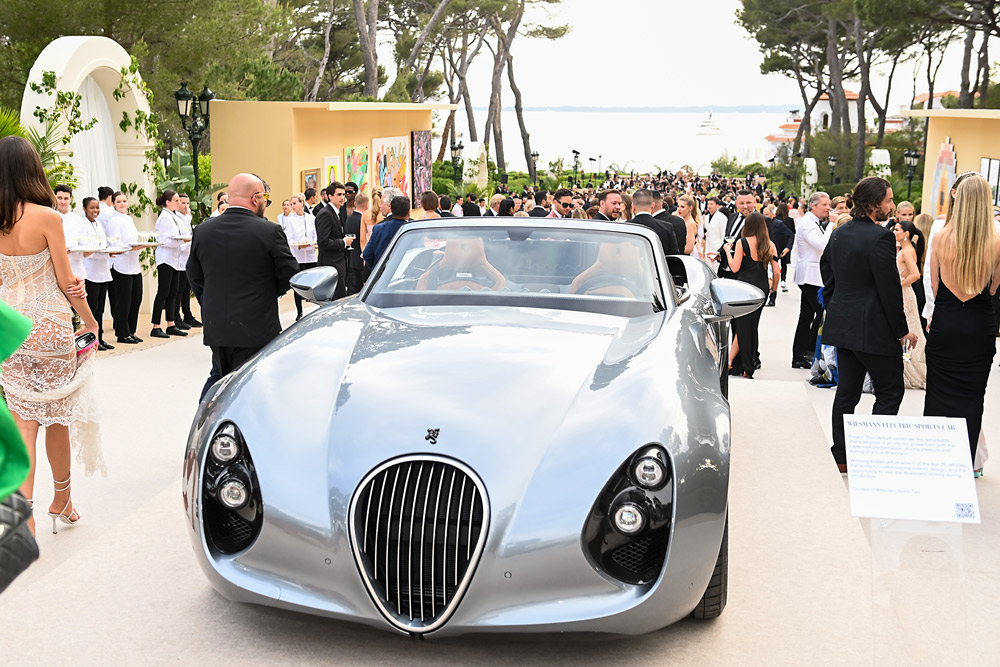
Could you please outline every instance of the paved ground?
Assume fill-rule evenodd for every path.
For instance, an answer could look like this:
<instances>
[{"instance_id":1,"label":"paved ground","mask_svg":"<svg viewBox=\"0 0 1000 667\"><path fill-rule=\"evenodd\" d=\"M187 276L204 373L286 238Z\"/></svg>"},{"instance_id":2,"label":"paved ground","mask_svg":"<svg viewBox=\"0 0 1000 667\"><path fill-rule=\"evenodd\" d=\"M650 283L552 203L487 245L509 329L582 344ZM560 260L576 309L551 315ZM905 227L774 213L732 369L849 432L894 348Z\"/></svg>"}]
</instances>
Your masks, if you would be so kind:
<instances>
[{"instance_id":1,"label":"paved ground","mask_svg":"<svg viewBox=\"0 0 1000 667\"><path fill-rule=\"evenodd\" d=\"M763 367L755 380L734 379L731 385L734 434L732 483L729 605L720 620L705 623L686 621L646 636L631 638L569 636L461 638L420 643L350 624L226 601L212 590L194 560L182 520L180 484L181 458L190 419L211 360L198 335L106 354L97 368L104 411L104 443L111 474L106 478L74 477L74 496L84 517L80 524L52 536L39 512L41 558L0 599L0 657L9 665L162 665L224 660L234 664L521 664L525 663L774 665L829 664L995 664L1000 644L995 628L1000 617L1000 465L986 464L987 475L977 482L984 521L976 527L890 522L886 527L850 517L845 479L836 472L828 453L830 392L806 385L807 372L789 368L789 347L799 302L794 288L761 318ZM1000 458L1000 415L988 408L984 427ZM923 392L908 392L902 413L920 414ZM993 378L986 405L997 405L998 381ZM42 508L50 501L43 483L34 496ZM48 479L44 459L37 479Z\"/></svg>"}]
</instances>

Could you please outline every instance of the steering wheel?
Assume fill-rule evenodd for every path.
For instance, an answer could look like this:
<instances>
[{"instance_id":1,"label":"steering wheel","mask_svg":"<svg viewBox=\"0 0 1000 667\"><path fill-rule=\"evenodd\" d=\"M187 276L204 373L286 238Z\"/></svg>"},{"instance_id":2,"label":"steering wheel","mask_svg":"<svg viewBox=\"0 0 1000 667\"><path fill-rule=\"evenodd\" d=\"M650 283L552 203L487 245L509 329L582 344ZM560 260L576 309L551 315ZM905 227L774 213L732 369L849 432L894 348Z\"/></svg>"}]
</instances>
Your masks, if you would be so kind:
<instances>
[{"instance_id":1,"label":"steering wheel","mask_svg":"<svg viewBox=\"0 0 1000 667\"><path fill-rule=\"evenodd\" d=\"M578 287L577 292L585 294L604 287L614 286L623 287L631 293L632 298L637 298L642 294L642 290L636 282L621 276L608 273L599 273L592 276L586 280Z\"/></svg>"}]
</instances>

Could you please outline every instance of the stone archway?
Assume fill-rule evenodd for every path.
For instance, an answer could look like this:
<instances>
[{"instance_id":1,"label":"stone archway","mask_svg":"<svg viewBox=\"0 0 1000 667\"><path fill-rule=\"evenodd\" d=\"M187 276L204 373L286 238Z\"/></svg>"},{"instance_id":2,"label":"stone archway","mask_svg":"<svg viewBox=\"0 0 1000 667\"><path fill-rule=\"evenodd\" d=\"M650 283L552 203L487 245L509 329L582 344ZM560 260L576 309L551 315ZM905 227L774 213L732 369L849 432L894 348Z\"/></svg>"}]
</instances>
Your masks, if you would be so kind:
<instances>
[{"instance_id":1,"label":"stone archway","mask_svg":"<svg viewBox=\"0 0 1000 667\"><path fill-rule=\"evenodd\" d=\"M97 187L104 184L116 189L123 183L136 183L152 198L156 197L155 185L149 175L143 171L147 151L154 146L147 138L137 138L134 128L124 132L119 125L124 113L133 120L137 111L151 112L144 94L127 88L122 99L115 99L114 92L122 82L121 70L131 65L130 55L116 41L103 37L81 36L66 36L50 42L37 58L30 72L21 105L21 123L44 132L41 122L33 114L35 108L51 106L52 98L32 90L30 84L40 82L44 72L53 71L57 77L57 90L79 92L84 99L81 109L85 119L98 118L96 127L73 138L74 144L63 150L63 158L73 164L75 173L79 181L77 202L85 196L96 196ZM152 228L153 217L149 213L140 224L140 228ZM95 150L80 150L80 146L102 147L102 154L95 156ZM113 140L114 149L107 145Z\"/></svg>"}]
</instances>

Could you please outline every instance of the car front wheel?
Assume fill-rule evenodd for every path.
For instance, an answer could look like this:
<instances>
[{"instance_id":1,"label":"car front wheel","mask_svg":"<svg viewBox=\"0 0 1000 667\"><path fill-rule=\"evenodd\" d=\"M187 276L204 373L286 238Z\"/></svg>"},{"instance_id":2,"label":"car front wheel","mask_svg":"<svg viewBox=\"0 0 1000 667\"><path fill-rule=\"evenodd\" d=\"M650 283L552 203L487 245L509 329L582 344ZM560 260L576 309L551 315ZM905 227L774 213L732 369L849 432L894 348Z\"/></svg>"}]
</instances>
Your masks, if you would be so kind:
<instances>
[{"instance_id":1,"label":"car front wheel","mask_svg":"<svg viewBox=\"0 0 1000 667\"><path fill-rule=\"evenodd\" d=\"M723 536L715 568L706 590L698 604L692 612L691 617L699 619L709 619L719 617L727 604L728 571L728 513L727 515Z\"/></svg>"}]
</instances>

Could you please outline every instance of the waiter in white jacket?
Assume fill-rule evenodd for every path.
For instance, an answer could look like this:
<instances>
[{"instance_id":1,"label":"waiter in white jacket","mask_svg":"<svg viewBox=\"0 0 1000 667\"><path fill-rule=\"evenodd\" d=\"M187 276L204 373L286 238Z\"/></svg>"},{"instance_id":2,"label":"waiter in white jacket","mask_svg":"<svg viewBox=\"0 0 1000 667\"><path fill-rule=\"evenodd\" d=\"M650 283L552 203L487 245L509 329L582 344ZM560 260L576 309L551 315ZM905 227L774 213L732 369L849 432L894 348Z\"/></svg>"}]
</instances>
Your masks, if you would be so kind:
<instances>
[{"instance_id":1,"label":"waiter in white jacket","mask_svg":"<svg viewBox=\"0 0 1000 667\"><path fill-rule=\"evenodd\" d=\"M80 216L70 210L73 199L72 189L67 185L59 184L54 189L56 200L56 207L62 218L64 234L67 248L81 247L85 245L84 240L90 233L90 224ZM79 279L86 280L87 276L84 259L92 253L68 251L68 257L73 275Z\"/></svg>"},{"instance_id":2,"label":"waiter in white jacket","mask_svg":"<svg viewBox=\"0 0 1000 667\"><path fill-rule=\"evenodd\" d=\"M809 211L802 216L797 223L795 244L798 249L798 260L795 266L795 281L800 290L800 313L793 341L792 358L792 368L811 368L819 329L824 309L819 300L819 292L823 284L820 268L820 260L828 241L827 222L831 206L830 196L824 192L816 192L811 195L808 203Z\"/></svg>"},{"instance_id":3,"label":"waiter in white jacket","mask_svg":"<svg viewBox=\"0 0 1000 667\"><path fill-rule=\"evenodd\" d=\"M290 199L291 213L283 217L281 224L287 238L292 253L299 265L300 270L317 267L317 235L314 215L305 211L305 196L301 194L294 194ZM302 298L295 294L295 302L297 314L296 322L303 316Z\"/></svg>"}]
</instances>

